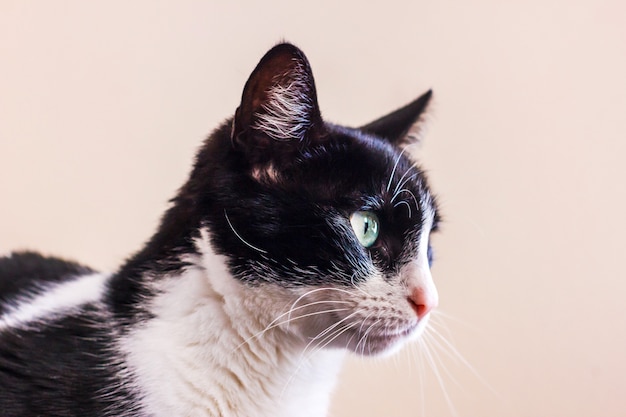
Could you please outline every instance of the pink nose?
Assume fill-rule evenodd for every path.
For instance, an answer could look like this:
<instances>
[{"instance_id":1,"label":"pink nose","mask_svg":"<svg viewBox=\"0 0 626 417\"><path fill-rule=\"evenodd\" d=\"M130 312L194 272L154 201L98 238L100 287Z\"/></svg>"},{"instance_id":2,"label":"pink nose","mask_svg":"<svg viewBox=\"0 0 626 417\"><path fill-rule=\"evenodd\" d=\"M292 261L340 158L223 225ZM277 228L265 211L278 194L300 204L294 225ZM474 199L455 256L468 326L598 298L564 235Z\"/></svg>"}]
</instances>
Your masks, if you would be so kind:
<instances>
[{"instance_id":1,"label":"pink nose","mask_svg":"<svg viewBox=\"0 0 626 417\"><path fill-rule=\"evenodd\" d=\"M428 313L438 306L438 297L436 291L429 291L422 288L417 288L412 291L410 295L407 299L409 303L417 315L420 320L424 318Z\"/></svg>"}]
</instances>

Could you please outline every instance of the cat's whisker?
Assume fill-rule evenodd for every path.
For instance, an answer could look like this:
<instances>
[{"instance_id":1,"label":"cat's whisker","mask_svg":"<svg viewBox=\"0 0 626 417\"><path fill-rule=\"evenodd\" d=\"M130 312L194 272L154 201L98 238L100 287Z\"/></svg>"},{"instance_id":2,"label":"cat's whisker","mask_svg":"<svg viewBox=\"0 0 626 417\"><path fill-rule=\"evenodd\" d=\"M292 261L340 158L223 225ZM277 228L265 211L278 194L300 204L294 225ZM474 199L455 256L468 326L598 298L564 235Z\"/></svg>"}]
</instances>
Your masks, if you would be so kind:
<instances>
[{"instance_id":1,"label":"cat's whisker","mask_svg":"<svg viewBox=\"0 0 626 417\"><path fill-rule=\"evenodd\" d=\"M315 336L311 338L311 340L307 346L304 350L306 351L309 345L313 342L320 340L320 338L322 338L322 342L325 340L328 333L333 331L336 327L340 326L343 322L350 320L353 317L359 313L357 312L353 312L347 316L340 320L339 320L326 328Z\"/></svg>"},{"instance_id":2,"label":"cat's whisker","mask_svg":"<svg viewBox=\"0 0 626 417\"><path fill-rule=\"evenodd\" d=\"M324 348L342 334L344 333L358 324L357 322L351 322L346 324L342 324L360 313L359 311L354 311L354 312L328 327L323 331L312 339L306 346L301 355L301 361L306 354L309 358ZM329 332L330 329L330 334L327 334L320 340L315 349L307 354L309 348L311 347L312 343L319 339L321 335ZM354 335L349 339L351 341Z\"/></svg>"},{"instance_id":3,"label":"cat's whisker","mask_svg":"<svg viewBox=\"0 0 626 417\"><path fill-rule=\"evenodd\" d=\"M325 347L346 331L350 329L355 323L350 323L342 325L338 330L336 327L355 316L359 312L354 312L341 320L328 327L318 335L312 338L310 342L306 346L301 353L298 365L287 381L281 393L281 397L287 387L304 364L305 359L312 357L317 352ZM324 333L327 333L331 331L330 335L324 337L321 343L325 343L322 346L318 345L316 349L310 352L307 351L315 341ZM328 338L330 339L326 342L325 342Z\"/></svg>"},{"instance_id":4,"label":"cat's whisker","mask_svg":"<svg viewBox=\"0 0 626 417\"><path fill-rule=\"evenodd\" d=\"M361 345L361 354L364 355L365 353L365 348L367 344L367 339L371 330L382 321L381 320L380 318L373 323L368 327L361 337L355 348L355 352L359 349L359 345ZM368 346L370 350L369 353L371 353L371 347Z\"/></svg>"},{"instance_id":5,"label":"cat's whisker","mask_svg":"<svg viewBox=\"0 0 626 417\"><path fill-rule=\"evenodd\" d=\"M438 338L442 347L442 351L452 358L459 361L461 363L487 388L495 395L501 399L501 394L486 381L480 374L446 338L446 337L439 332L433 327L429 327L430 331L433 336L433 340L435 340L435 337Z\"/></svg>"},{"instance_id":6,"label":"cat's whisker","mask_svg":"<svg viewBox=\"0 0 626 417\"><path fill-rule=\"evenodd\" d=\"M391 204L400 194L404 193L408 193L415 203L417 209L419 210L420 205L418 201L418 200L413 192L405 188L404 188L400 190L399 190L397 194L394 196L390 202Z\"/></svg>"},{"instance_id":7,"label":"cat's whisker","mask_svg":"<svg viewBox=\"0 0 626 417\"><path fill-rule=\"evenodd\" d=\"M407 206L408 210L408 216L409 220L412 216L412 213L411 208L409 203L403 200L397 203L393 206L394 208L400 205L400 204L404 204Z\"/></svg>"},{"instance_id":8,"label":"cat's whisker","mask_svg":"<svg viewBox=\"0 0 626 417\"><path fill-rule=\"evenodd\" d=\"M354 280L356 276L356 272L355 274L352 274L352 276L350 278L351 283L354 288L369 298L372 298L372 296L362 288L356 284Z\"/></svg>"},{"instance_id":9,"label":"cat's whisker","mask_svg":"<svg viewBox=\"0 0 626 417\"><path fill-rule=\"evenodd\" d=\"M324 304L346 304L351 305L352 303L348 301L336 300L322 300L320 301L316 301L309 303L303 305L289 310L289 311L284 313L279 316L268 325L265 330L268 330L275 327L285 324L289 325L293 319L294 320L316 314L318 312L313 312L308 315L297 316L294 318L292 318L292 313L298 310L300 310L317 305ZM334 310L323 310L323 312L344 311L350 308L338 308ZM285 316L286 314L288 317L287 319L281 322L277 323L277 320Z\"/></svg>"},{"instance_id":10,"label":"cat's whisker","mask_svg":"<svg viewBox=\"0 0 626 417\"><path fill-rule=\"evenodd\" d=\"M435 339L431 333L424 333L424 343L432 349L429 350L433 356L439 364L445 375L458 387L464 392L466 393L465 388L458 381L449 370L446 366L444 361L439 354L438 349L445 353L445 350L441 344Z\"/></svg>"},{"instance_id":11,"label":"cat's whisker","mask_svg":"<svg viewBox=\"0 0 626 417\"><path fill-rule=\"evenodd\" d=\"M432 311L430 319L428 325L428 331L433 332L438 330L439 333L441 333L441 337L445 337L452 346L454 343L454 337L452 332L445 321L443 316L441 316L439 311Z\"/></svg>"},{"instance_id":12,"label":"cat's whisker","mask_svg":"<svg viewBox=\"0 0 626 417\"><path fill-rule=\"evenodd\" d=\"M301 354L298 365L294 371L291 374L284 386L280 396L281 399L285 391L304 364L306 359L307 360L313 356L318 352L324 348L342 334L348 330L352 327L353 323L343 324L339 329L335 329L330 335L324 338L325 339L329 337L330 339L322 345L317 347L316 349L310 352L307 352L308 349L315 340L315 337L309 342Z\"/></svg>"},{"instance_id":13,"label":"cat's whisker","mask_svg":"<svg viewBox=\"0 0 626 417\"><path fill-rule=\"evenodd\" d=\"M290 322L292 318L291 319L291 314L296 311L299 310L316 305L329 303L338 304L351 304L350 302L341 300L318 300L320 301L315 301L296 307L295 306L296 303L293 303L289 309L283 313L278 316L267 325L263 331L265 331L275 327L274 325L282 318L285 316L288 316L287 320L277 324L279 325ZM299 300L303 298L300 296Z\"/></svg>"},{"instance_id":14,"label":"cat's whisker","mask_svg":"<svg viewBox=\"0 0 626 417\"><path fill-rule=\"evenodd\" d=\"M246 339L233 349L233 353L235 352L243 346L260 337L268 331L274 328L287 324L291 323L293 321L309 317L336 312L346 311L351 310L348 308L338 308L334 309L331 309L312 312L294 317L290 317L286 320L274 323L269 325L259 332L253 335ZM321 303L323 302L317 302L314 304ZM306 305L302 308L310 306Z\"/></svg>"},{"instance_id":15,"label":"cat's whisker","mask_svg":"<svg viewBox=\"0 0 626 417\"><path fill-rule=\"evenodd\" d=\"M417 175L418 175L418 172L414 172L411 176L407 177L406 178L407 174L413 171L417 168L417 163L415 163L408 169L407 169L403 175L398 182L398 183L395 188L393 194L395 195L400 188L401 188L409 181Z\"/></svg>"},{"instance_id":16,"label":"cat's whisker","mask_svg":"<svg viewBox=\"0 0 626 417\"><path fill-rule=\"evenodd\" d=\"M430 366L442 390L443 395L446 402L451 412L454 417L460 417L449 395L443 378L439 370L436 362L432 354L431 354L429 345L426 343L426 339L422 338L421 341L423 342L421 345L423 349L422 350L425 355L427 362Z\"/></svg>"},{"instance_id":17,"label":"cat's whisker","mask_svg":"<svg viewBox=\"0 0 626 417\"><path fill-rule=\"evenodd\" d=\"M370 316L371 317L374 313L375 312L370 312L361 322L361 324L359 328L359 332L360 334L363 330L363 327L366 323Z\"/></svg>"},{"instance_id":18,"label":"cat's whisker","mask_svg":"<svg viewBox=\"0 0 626 417\"><path fill-rule=\"evenodd\" d=\"M295 376L304 363L305 359L311 358L318 352L326 347L344 333L352 328L357 323L348 323L346 324L342 324L338 329L336 325L331 326L334 327L330 334L326 335L322 340L315 348L315 349L307 353L308 350L317 337L312 339L307 345L301 354L298 366L287 382L286 387ZM357 314L356 312L335 324L339 324ZM348 340L348 346L352 339L354 335Z\"/></svg>"},{"instance_id":19,"label":"cat's whisker","mask_svg":"<svg viewBox=\"0 0 626 417\"><path fill-rule=\"evenodd\" d=\"M244 239L235 229L228 216L226 209L224 209L224 215L227 222L230 228L237 238L246 245L251 248L263 254L267 254L268 252L251 244Z\"/></svg>"},{"instance_id":20,"label":"cat's whisker","mask_svg":"<svg viewBox=\"0 0 626 417\"><path fill-rule=\"evenodd\" d=\"M453 316L443 312L439 309L436 309L432 311L431 310L429 324L433 323L444 328L449 335L451 333L445 321L448 319L452 319L454 320Z\"/></svg>"},{"instance_id":21,"label":"cat's whisker","mask_svg":"<svg viewBox=\"0 0 626 417\"><path fill-rule=\"evenodd\" d=\"M355 326L357 323L344 323L339 327L335 328L332 332L323 338L320 342L320 344L316 345L314 350L310 353L311 356L320 351L326 347L344 333Z\"/></svg>"},{"instance_id":22,"label":"cat's whisker","mask_svg":"<svg viewBox=\"0 0 626 417\"><path fill-rule=\"evenodd\" d=\"M441 309L437 309L432 311L431 316L437 320L436 323L441 325L446 328L448 333L451 334L445 322L447 320L456 322L460 324L469 329L477 331L479 330L479 328L463 319L459 318L448 313L440 310Z\"/></svg>"},{"instance_id":23,"label":"cat's whisker","mask_svg":"<svg viewBox=\"0 0 626 417\"><path fill-rule=\"evenodd\" d=\"M259 337L269 330L276 327L289 323L293 320L320 314L343 311L348 309L342 309L324 310L319 312L315 312L293 318L290 316L294 311L315 305L326 303L351 304L350 302L342 300L331 300L317 301L296 307L299 302L306 297L322 291L336 291L350 295L352 294L348 291L340 288L330 287L325 287L321 288L318 288L308 291L300 296L291 305L288 311L280 315L276 318L261 331L245 340L235 348L235 351L252 340ZM286 320L281 322L277 322L284 316L288 316Z\"/></svg>"},{"instance_id":24,"label":"cat's whisker","mask_svg":"<svg viewBox=\"0 0 626 417\"><path fill-rule=\"evenodd\" d=\"M289 312L293 311L296 305L304 298L316 293L323 291L336 291L345 293L350 294L350 292L349 291L338 288L332 287L323 287L321 288L316 288L312 290L306 292L300 296L292 303L291 307L288 312Z\"/></svg>"},{"instance_id":25,"label":"cat's whisker","mask_svg":"<svg viewBox=\"0 0 626 417\"><path fill-rule=\"evenodd\" d=\"M424 373L425 375L424 357L422 351L422 346L423 342L420 337L419 342L419 349L412 349L413 355L417 364L418 370L418 375L420 387L420 398L421 416L424 417L426 416L425 407L426 398L425 391L425 382Z\"/></svg>"},{"instance_id":26,"label":"cat's whisker","mask_svg":"<svg viewBox=\"0 0 626 417\"><path fill-rule=\"evenodd\" d=\"M395 173L398 165L404 153L408 148L408 146L403 149L402 150L397 157L395 162L390 176L389 181L386 188L386 192L389 192Z\"/></svg>"},{"instance_id":27,"label":"cat's whisker","mask_svg":"<svg viewBox=\"0 0 626 417\"><path fill-rule=\"evenodd\" d=\"M383 319L381 316L383 315L383 311L381 309L378 313L376 321L370 325L364 334L364 339L362 340L366 342L371 330L380 323ZM369 353L371 354L371 346L372 345L368 344ZM365 342L362 347L363 347L362 353L364 353Z\"/></svg>"}]
</instances>

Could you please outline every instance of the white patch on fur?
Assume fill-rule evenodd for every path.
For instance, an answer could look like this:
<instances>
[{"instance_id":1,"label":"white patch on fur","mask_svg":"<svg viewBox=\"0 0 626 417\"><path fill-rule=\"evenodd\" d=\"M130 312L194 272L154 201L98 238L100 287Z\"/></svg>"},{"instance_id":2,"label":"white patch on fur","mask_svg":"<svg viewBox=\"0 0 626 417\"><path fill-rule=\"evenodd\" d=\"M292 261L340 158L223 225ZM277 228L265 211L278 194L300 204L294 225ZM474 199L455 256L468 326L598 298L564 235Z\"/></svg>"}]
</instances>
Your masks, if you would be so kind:
<instances>
[{"instance_id":1,"label":"white patch on fur","mask_svg":"<svg viewBox=\"0 0 626 417\"><path fill-rule=\"evenodd\" d=\"M279 141L298 140L302 139L311 125L311 114L314 104L311 100L310 93L310 88L302 74L304 70L296 63L296 69L288 74L275 78L278 80L286 76L291 80L286 86L277 81L267 92L269 99L262 107L262 111L256 114L257 119L253 127L266 133L274 139Z\"/></svg>"},{"instance_id":2,"label":"white patch on fur","mask_svg":"<svg viewBox=\"0 0 626 417\"><path fill-rule=\"evenodd\" d=\"M215 253L209 242L208 232L204 229L196 244L202 256L189 256L186 260L193 264L183 274L161 280L158 286L159 294L147 306L154 317L130 332L122 341L120 347L127 356L129 365L142 392L144 411L151 416L215 416L320 417L326 415L330 392L334 384L343 354L340 350L326 350L302 356L306 341L287 325L280 325L264 331L297 297L293 292L272 284L262 284L257 287L247 286L231 276L224 257Z\"/></svg>"},{"instance_id":3,"label":"white patch on fur","mask_svg":"<svg viewBox=\"0 0 626 417\"><path fill-rule=\"evenodd\" d=\"M16 304L0 317L0 329L11 327L16 327L33 322L57 318L63 316L85 304L99 301L103 294L109 276L105 274L95 273L78 277L72 280L44 287L34 294L27 295L19 299Z\"/></svg>"}]
</instances>

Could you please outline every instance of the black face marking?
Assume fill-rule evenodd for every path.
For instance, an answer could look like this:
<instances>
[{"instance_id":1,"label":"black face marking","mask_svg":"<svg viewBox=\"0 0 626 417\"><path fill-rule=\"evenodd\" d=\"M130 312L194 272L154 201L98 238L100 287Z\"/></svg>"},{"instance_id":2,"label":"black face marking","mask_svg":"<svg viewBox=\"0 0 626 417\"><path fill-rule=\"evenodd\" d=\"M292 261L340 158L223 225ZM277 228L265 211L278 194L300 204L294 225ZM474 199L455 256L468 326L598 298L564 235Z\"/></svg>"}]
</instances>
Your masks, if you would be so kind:
<instances>
[{"instance_id":1,"label":"black face marking","mask_svg":"<svg viewBox=\"0 0 626 417\"><path fill-rule=\"evenodd\" d=\"M188 189L202 190L202 195L185 197L183 201L194 201L200 212L197 216L199 224L209 226L216 249L227 256L236 275L248 283L278 282L284 285L311 285L332 283L348 285L364 278L366 269L355 275L355 262L365 264L373 260L377 268L393 271L415 255L417 237L422 229L425 204L433 204L422 172L399 150L379 138L363 135L360 131L326 125L325 142L307 147L289 164L271 168L278 170L271 181L260 181L252 176L246 160L237 152L218 151L212 147L229 146L228 138L214 135L208 151L202 153ZM380 235L371 248L364 248L358 243L350 226L349 215L360 210L373 211L380 219ZM222 155L220 163L216 162L214 155ZM237 191L224 194L223 189Z\"/></svg>"}]
</instances>

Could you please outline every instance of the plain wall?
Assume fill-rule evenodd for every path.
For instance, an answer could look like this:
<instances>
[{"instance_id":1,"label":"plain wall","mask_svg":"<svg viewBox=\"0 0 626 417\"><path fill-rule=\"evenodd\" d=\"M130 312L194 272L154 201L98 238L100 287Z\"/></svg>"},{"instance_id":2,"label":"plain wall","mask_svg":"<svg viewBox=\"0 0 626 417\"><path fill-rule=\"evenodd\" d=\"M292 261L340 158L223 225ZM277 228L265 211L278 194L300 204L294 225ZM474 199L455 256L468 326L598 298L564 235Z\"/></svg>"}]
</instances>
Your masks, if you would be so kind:
<instances>
[{"instance_id":1,"label":"plain wall","mask_svg":"<svg viewBox=\"0 0 626 417\"><path fill-rule=\"evenodd\" d=\"M357 126L408 102L430 87L435 90L435 101L425 142L417 154L440 197L445 223L435 241L437 259L433 272L439 288L442 313L435 328L451 345L434 335L428 340L440 374L428 370L427 355L415 345L391 360L351 359L344 369L331 416L617 417L626 415L626 335L624 249L626 202L626 4L622 1L573 0L481 1L317 1L305 6L295 2L107 1L0 1L0 251L26 247L72 258L105 270L113 270L151 235L170 197L186 178L193 156L204 137L237 107L244 81L265 51L282 38L294 42L307 53L316 76L320 106L328 120Z\"/></svg>"}]
</instances>

